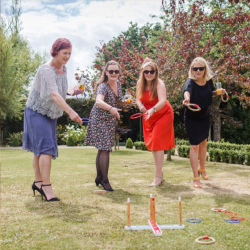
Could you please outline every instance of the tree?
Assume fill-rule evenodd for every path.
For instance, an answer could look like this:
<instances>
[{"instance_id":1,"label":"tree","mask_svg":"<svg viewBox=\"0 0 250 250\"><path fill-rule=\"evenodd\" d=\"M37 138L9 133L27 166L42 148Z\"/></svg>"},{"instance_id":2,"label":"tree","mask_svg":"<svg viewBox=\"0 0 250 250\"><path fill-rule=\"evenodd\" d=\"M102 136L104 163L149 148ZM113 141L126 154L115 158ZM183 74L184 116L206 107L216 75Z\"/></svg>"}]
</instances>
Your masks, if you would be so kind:
<instances>
[{"instance_id":1,"label":"tree","mask_svg":"<svg viewBox=\"0 0 250 250\"><path fill-rule=\"evenodd\" d=\"M250 68L250 40L249 36L250 30L249 23L250 19L249 4L249 0L245 1L239 1L215 0L211 1L203 0L163 0L162 5L164 12L164 27L156 28L160 31L155 38L149 37L147 39L145 30L141 29L137 34L137 42L133 44L132 34L129 38L123 33L117 38L99 48L97 58L102 58L104 65L107 60L116 59L122 67L123 77L123 83L129 86L134 86L137 80L139 68L143 59L147 56L153 58L158 65L161 76L166 85L168 97L175 111L182 109L182 90L187 78L187 73L192 60L198 56L202 56L210 63L211 67L215 74L214 81L218 81L222 82L222 86L226 88L231 97L236 98L240 101L241 106L245 108L250 105L249 92L250 94L250 74L248 69ZM212 120L214 131L214 140L218 142L221 138L221 116L233 124L235 123L228 115L228 108L220 109L221 101L217 96L212 108ZM94 66L98 71L102 69L102 60L99 65L97 62ZM117 46L117 39L119 40L119 46Z\"/></svg>"},{"instance_id":2,"label":"tree","mask_svg":"<svg viewBox=\"0 0 250 250\"><path fill-rule=\"evenodd\" d=\"M20 34L20 24L19 20L20 16L20 2L16 0L13 0L11 10L10 16L4 20L2 20L2 25L0 29L1 35L1 48L0 52L1 60L1 120L3 121L7 118L18 118L22 113L25 104L24 101L27 97L30 84L32 78L35 74L37 68L42 62L45 59L37 53L34 53L29 44Z\"/></svg>"},{"instance_id":3,"label":"tree","mask_svg":"<svg viewBox=\"0 0 250 250\"><path fill-rule=\"evenodd\" d=\"M20 25L20 1L16 0L13 0L10 10L6 18L2 18L0 30L1 40L0 58L1 78L1 91L0 95L1 105L1 130L5 138L15 123L15 120L21 119L28 94L28 90L31 81L35 74L37 67L44 61L46 54L42 56L32 50L27 40L20 35L21 26Z\"/></svg>"}]
</instances>

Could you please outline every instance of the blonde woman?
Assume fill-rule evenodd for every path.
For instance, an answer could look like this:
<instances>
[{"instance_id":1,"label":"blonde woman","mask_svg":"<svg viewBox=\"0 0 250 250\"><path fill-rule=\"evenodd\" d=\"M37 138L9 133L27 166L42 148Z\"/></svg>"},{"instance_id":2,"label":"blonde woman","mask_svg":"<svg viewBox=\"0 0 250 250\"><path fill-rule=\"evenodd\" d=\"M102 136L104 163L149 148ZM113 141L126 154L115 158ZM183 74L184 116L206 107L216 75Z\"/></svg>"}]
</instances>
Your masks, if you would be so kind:
<instances>
[{"instance_id":1,"label":"blonde woman","mask_svg":"<svg viewBox=\"0 0 250 250\"><path fill-rule=\"evenodd\" d=\"M216 95L216 92L212 80L213 74L208 65L205 59L201 57L196 57L193 61L190 66L189 73L189 78L186 83L183 89L183 104L187 106L189 103L193 103L199 105L201 109L198 113L190 110L186 107L184 111L184 121L188 136L191 147L190 148L190 162L193 172L193 180L195 188L202 188L200 181L199 175L201 175L204 180L210 180L206 175L205 164L207 148L207 139L209 134L210 122L210 106L212 102L212 97ZM224 89L222 89L222 94L226 93ZM199 165L200 160L200 167Z\"/></svg>"},{"instance_id":2,"label":"blonde woman","mask_svg":"<svg viewBox=\"0 0 250 250\"><path fill-rule=\"evenodd\" d=\"M163 174L162 169L164 157L164 150L168 150L174 147L174 132L173 123L174 117L173 110L170 104L166 98L166 90L164 82L159 78L158 72L158 68L155 62L151 58L146 58L142 64L137 85L136 95L137 97L137 103L141 112L143 113L143 132L145 145L147 146L148 150L151 150L153 155L156 170L154 180L150 186L157 186L161 184L163 180Z\"/></svg>"},{"instance_id":3,"label":"blonde woman","mask_svg":"<svg viewBox=\"0 0 250 250\"><path fill-rule=\"evenodd\" d=\"M122 88L120 83L119 78L121 72L121 68L118 62L114 61L109 61L105 66L102 72L101 76L97 82L95 88L96 102L91 110L90 119L91 122L88 124L87 135L86 133L85 143L95 146L98 150L96 158L96 167L97 175L95 181L97 187L100 183L104 189L104 190L109 191L113 191L113 190L109 182L108 174L109 166L109 156L111 151L114 144L115 134L116 119L120 120L120 116L119 111L122 110L117 108L117 102L122 100Z\"/></svg>"}]
</instances>

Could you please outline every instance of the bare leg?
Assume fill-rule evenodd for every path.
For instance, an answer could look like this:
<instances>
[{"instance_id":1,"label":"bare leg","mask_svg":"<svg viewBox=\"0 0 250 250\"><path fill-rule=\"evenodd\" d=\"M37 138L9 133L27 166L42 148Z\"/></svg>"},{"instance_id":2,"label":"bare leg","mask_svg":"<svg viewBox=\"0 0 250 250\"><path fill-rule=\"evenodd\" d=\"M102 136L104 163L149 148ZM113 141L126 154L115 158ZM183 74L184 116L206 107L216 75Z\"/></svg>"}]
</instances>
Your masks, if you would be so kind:
<instances>
[{"instance_id":1,"label":"bare leg","mask_svg":"<svg viewBox=\"0 0 250 250\"><path fill-rule=\"evenodd\" d=\"M37 182L39 183L35 183L36 186L40 189L40 188L42 184L42 182L39 182L37 181L42 181L42 176L40 172L39 163L39 157L41 156L38 156L34 155L33 158L33 166L35 177L35 182Z\"/></svg>"},{"instance_id":2,"label":"bare leg","mask_svg":"<svg viewBox=\"0 0 250 250\"><path fill-rule=\"evenodd\" d=\"M207 139L206 139L200 143L199 146L199 153L200 165L200 169L203 171L200 171L202 176L204 177L206 176L205 165L206 158L207 146ZM207 179L209 179L208 176ZM203 170L204 168L204 172Z\"/></svg>"},{"instance_id":3,"label":"bare leg","mask_svg":"<svg viewBox=\"0 0 250 250\"><path fill-rule=\"evenodd\" d=\"M39 162L40 172L42 177L43 183L44 185L51 184L50 181L51 162L52 157L51 155L40 155ZM50 200L50 199L55 197L55 195L52 189L52 186L45 186L43 187L42 187L44 192L45 192L47 199Z\"/></svg>"},{"instance_id":4,"label":"bare leg","mask_svg":"<svg viewBox=\"0 0 250 250\"><path fill-rule=\"evenodd\" d=\"M154 158L155 164L156 169L155 176L153 183L150 185L154 186L157 186L162 183L163 179L162 173L162 169L164 158L164 151L162 150L153 150L152 153Z\"/></svg>"},{"instance_id":5,"label":"bare leg","mask_svg":"<svg viewBox=\"0 0 250 250\"><path fill-rule=\"evenodd\" d=\"M190 150L190 163L193 171L194 181L194 185L199 185L201 184L199 179L198 170L198 156L199 146L197 145L191 145Z\"/></svg>"}]
</instances>

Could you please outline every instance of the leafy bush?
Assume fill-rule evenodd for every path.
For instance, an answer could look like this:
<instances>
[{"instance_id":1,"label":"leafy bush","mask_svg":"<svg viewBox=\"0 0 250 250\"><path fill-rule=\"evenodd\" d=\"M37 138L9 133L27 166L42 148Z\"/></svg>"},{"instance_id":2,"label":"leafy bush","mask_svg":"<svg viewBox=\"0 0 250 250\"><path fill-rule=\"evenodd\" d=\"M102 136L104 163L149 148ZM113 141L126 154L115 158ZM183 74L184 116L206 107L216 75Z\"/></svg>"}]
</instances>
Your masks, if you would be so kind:
<instances>
[{"instance_id":1,"label":"leafy bush","mask_svg":"<svg viewBox=\"0 0 250 250\"><path fill-rule=\"evenodd\" d=\"M135 149L140 150L148 150L144 142L142 141L137 141L135 142L134 143Z\"/></svg>"},{"instance_id":2,"label":"leafy bush","mask_svg":"<svg viewBox=\"0 0 250 250\"><path fill-rule=\"evenodd\" d=\"M190 146L184 145L180 145L178 148L178 153L180 157L184 157L189 158L189 156Z\"/></svg>"},{"instance_id":3,"label":"leafy bush","mask_svg":"<svg viewBox=\"0 0 250 250\"><path fill-rule=\"evenodd\" d=\"M131 138L128 138L126 142L126 148L131 148L132 150L133 146L133 142Z\"/></svg>"},{"instance_id":4,"label":"leafy bush","mask_svg":"<svg viewBox=\"0 0 250 250\"><path fill-rule=\"evenodd\" d=\"M246 162L244 163L248 166L250 166L250 152L247 152L245 156L246 158Z\"/></svg>"},{"instance_id":5,"label":"leafy bush","mask_svg":"<svg viewBox=\"0 0 250 250\"><path fill-rule=\"evenodd\" d=\"M222 150L221 153L221 161L225 163L229 163L229 151L227 150Z\"/></svg>"},{"instance_id":6,"label":"leafy bush","mask_svg":"<svg viewBox=\"0 0 250 250\"><path fill-rule=\"evenodd\" d=\"M237 162L235 163L242 164L245 162L246 155L245 157L245 152L241 151L236 151L237 153Z\"/></svg>"},{"instance_id":7,"label":"leafy bush","mask_svg":"<svg viewBox=\"0 0 250 250\"><path fill-rule=\"evenodd\" d=\"M171 155L175 155L175 148L172 148L171 151Z\"/></svg>"},{"instance_id":8,"label":"leafy bush","mask_svg":"<svg viewBox=\"0 0 250 250\"><path fill-rule=\"evenodd\" d=\"M7 139L9 147L10 146L15 147L22 146L23 138L23 132L17 132L19 133L14 133L10 134L8 139Z\"/></svg>"},{"instance_id":9,"label":"leafy bush","mask_svg":"<svg viewBox=\"0 0 250 250\"><path fill-rule=\"evenodd\" d=\"M85 145L84 142L87 130L87 127L80 125L80 128L75 128L74 125L68 125L70 126L66 126L66 130L64 134L64 137L66 141L66 145L69 146L80 146Z\"/></svg>"},{"instance_id":10,"label":"leafy bush","mask_svg":"<svg viewBox=\"0 0 250 250\"><path fill-rule=\"evenodd\" d=\"M58 145L64 145L66 144L65 135L64 136L65 130L65 126L63 126L59 124L58 126L57 124L57 141Z\"/></svg>"},{"instance_id":11,"label":"leafy bush","mask_svg":"<svg viewBox=\"0 0 250 250\"><path fill-rule=\"evenodd\" d=\"M238 159L238 156L237 151L233 150L230 150L229 153L229 162L233 164L237 163Z\"/></svg>"}]
</instances>

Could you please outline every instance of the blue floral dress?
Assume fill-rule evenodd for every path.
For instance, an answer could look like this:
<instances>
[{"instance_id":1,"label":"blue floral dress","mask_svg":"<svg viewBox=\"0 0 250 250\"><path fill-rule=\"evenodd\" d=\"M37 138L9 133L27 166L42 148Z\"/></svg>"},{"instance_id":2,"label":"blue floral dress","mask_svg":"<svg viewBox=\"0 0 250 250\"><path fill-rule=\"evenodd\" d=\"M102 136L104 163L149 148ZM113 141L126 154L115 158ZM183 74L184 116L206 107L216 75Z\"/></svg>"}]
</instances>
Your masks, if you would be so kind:
<instances>
[{"instance_id":1,"label":"blue floral dress","mask_svg":"<svg viewBox=\"0 0 250 250\"><path fill-rule=\"evenodd\" d=\"M115 133L116 121L116 117L107 110L105 110L99 107L95 103L92 109L90 114L90 118L91 122L88 123L88 127L85 139L85 143L94 146L98 149L103 150L112 151L112 147L114 146ZM115 99L115 95L105 82L99 84L96 93L96 97L99 93L104 96L104 102L105 102L114 107L117 107L116 98L119 103L122 99L122 92L121 83L117 81L118 89L118 95Z\"/></svg>"}]
</instances>

